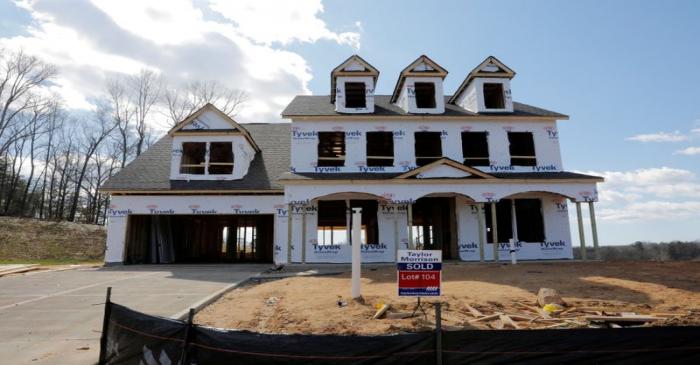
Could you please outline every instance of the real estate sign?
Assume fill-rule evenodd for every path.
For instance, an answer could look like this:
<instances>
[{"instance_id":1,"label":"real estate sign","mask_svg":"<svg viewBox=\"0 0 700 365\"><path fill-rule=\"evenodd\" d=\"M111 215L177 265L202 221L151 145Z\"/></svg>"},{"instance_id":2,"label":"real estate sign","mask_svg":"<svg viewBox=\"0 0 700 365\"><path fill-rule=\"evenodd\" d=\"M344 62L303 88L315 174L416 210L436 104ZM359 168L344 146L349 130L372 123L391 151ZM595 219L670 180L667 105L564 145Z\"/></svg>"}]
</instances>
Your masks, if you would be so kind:
<instances>
[{"instance_id":1,"label":"real estate sign","mask_svg":"<svg viewBox=\"0 0 700 365\"><path fill-rule=\"evenodd\" d=\"M442 253L440 250L399 250L397 264L398 288L399 296L440 296Z\"/></svg>"}]
</instances>

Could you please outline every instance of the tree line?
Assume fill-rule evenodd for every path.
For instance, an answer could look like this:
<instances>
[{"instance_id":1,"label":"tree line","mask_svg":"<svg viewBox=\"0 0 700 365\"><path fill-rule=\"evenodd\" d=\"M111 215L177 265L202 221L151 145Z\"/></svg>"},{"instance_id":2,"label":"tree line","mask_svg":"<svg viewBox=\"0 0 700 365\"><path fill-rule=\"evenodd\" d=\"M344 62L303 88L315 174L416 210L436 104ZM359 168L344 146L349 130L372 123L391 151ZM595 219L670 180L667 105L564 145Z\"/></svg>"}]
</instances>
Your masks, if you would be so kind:
<instances>
[{"instance_id":1,"label":"tree line","mask_svg":"<svg viewBox=\"0 0 700 365\"><path fill-rule=\"evenodd\" d=\"M232 117L244 106L248 98L247 92L224 86L216 81L193 81L176 84L167 80L165 76L150 70L143 70L135 75L118 75L107 80L100 97L91 111L68 110L59 94L51 91L60 73L56 67L22 51L9 51L0 49L0 215L18 216L52 220L64 220L104 225L110 198L99 190L102 184L150 146L158 137L154 124L158 121L166 128L173 126L207 103L211 103Z\"/></svg>"}]
</instances>

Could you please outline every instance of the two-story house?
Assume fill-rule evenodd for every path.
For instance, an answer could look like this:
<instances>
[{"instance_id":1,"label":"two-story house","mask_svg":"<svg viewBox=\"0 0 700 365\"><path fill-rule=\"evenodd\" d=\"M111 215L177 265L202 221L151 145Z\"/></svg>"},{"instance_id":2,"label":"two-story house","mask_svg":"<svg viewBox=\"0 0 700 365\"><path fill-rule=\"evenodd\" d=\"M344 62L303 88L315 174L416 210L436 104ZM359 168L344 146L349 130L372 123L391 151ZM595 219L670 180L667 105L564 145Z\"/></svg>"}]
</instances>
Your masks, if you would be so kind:
<instances>
[{"instance_id":1,"label":"two-story house","mask_svg":"<svg viewBox=\"0 0 700 365\"><path fill-rule=\"evenodd\" d=\"M392 95L374 95L380 72L356 54L332 70L330 95L297 96L281 114L292 124L239 124L209 104L181 122L151 148L107 182L102 190L112 193L106 262L143 263L176 262L350 262L350 208L362 207L362 253L364 262L394 262L398 248L441 249L445 258L464 261L507 260L512 248L520 259L569 259L573 258L568 212L569 200L576 206L580 242L585 245L581 204L588 204L594 247L598 246L593 205L597 198L596 184L603 178L563 171L556 123L568 116L513 101L510 83L516 73L492 56L472 70L452 95L444 95L443 83L448 71L424 55L407 66L398 77Z\"/></svg>"}]
</instances>

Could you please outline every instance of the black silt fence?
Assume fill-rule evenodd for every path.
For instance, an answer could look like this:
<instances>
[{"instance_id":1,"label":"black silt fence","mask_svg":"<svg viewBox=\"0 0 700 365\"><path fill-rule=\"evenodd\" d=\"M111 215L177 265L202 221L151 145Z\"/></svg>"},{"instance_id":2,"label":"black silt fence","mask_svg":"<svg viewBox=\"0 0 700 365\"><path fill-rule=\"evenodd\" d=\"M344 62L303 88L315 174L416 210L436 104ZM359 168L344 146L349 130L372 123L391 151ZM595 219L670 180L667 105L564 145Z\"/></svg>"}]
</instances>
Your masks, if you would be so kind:
<instances>
[{"instance_id":1,"label":"black silt fence","mask_svg":"<svg viewBox=\"0 0 700 365\"><path fill-rule=\"evenodd\" d=\"M284 335L262 334L245 331L223 330L194 325L188 322L147 315L107 301L104 340L101 347L100 364L344 364L434 364L440 361L445 364L642 364L700 364L700 327L658 327L614 329L508 330L479 330L449 331L377 336L308 335Z\"/></svg>"}]
</instances>

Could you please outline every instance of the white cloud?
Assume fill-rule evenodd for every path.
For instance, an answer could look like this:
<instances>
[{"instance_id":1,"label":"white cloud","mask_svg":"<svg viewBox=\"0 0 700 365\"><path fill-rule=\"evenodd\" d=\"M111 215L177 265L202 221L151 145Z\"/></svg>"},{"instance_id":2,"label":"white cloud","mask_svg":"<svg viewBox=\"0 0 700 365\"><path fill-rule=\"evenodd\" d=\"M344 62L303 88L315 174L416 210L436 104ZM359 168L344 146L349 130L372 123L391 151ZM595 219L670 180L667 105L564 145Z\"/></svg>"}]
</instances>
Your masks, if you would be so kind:
<instances>
[{"instance_id":1,"label":"white cloud","mask_svg":"<svg viewBox=\"0 0 700 365\"><path fill-rule=\"evenodd\" d=\"M700 147L696 147L690 146L692 147L687 147L687 148L675 151L674 154L689 155L700 155Z\"/></svg>"},{"instance_id":2,"label":"white cloud","mask_svg":"<svg viewBox=\"0 0 700 365\"><path fill-rule=\"evenodd\" d=\"M276 42L287 44L294 41L312 43L322 39L331 40L341 44L347 44L358 50L360 46L360 34L356 32L348 32L338 33L330 31L325 22L318 17L324 10L320 0L297 0L293 1L279 0L256 0L246 1L210 0L211 9L219 13L224 17L234 22L236 31L255 42L269 45ZM361 31L361 27L357 21L356 26Z\"/></svg>"},{"instance_id":3,"label":"white cloud","mask_svg":"<svg viewBox=\"0 0 700 365\"><path fill-rule=\"evenodd\" d=\"M642 142L680 142L689 140L691 138L689 136L681 134L678 130L673 132L674 133L662 132L647 134L641 134L626 138L626 140Z\"/></svg>"},{"instance_id":4,"label":"white cloud","mask_svg":"<svg viewBox=\"0 0 700 365\"><path fill-rule=\"evenodd\" d=\"M188 0L134 0L112 1L108 0L74 1L68 6L60 2L37 0L26 0L18 4L29 12L33 21L25 27L25 34L0 39L0 47L22 49L56 65L60 74L52 91L62 95L70 108L90 109L95 98L103 95L105 80L117 74L134 74L144 67L154 70L177 82L196 80L216 80L229 87L246 90L252 99L237 119L244 122L279 121L279 112L296 94L309 94L308 84L312 77L308 63L300 54L287 50L286 46L293 42L311 43L326 40L345 46L359 47L360 34L355 32L335 33L319 16L324 11L320 1L269 2L247 1L201 3Z\"/></svg>"},{"instance_id":5,"label":"white cloud","mask_svg":"<svg viewBox=\"0 0 700 365\"><path fill-rule=\"evenodd\" d=\"M616 221L635 221L668 220L698 216L700 219L700 182L694 173L688 170L665 167L640 169L629 171L605 171L601 172L589 171L583 173L605 177L605 182L599 185L599 216L601 220Z\"/></svg>"}]
</instances>

